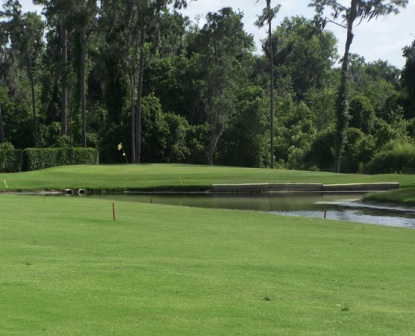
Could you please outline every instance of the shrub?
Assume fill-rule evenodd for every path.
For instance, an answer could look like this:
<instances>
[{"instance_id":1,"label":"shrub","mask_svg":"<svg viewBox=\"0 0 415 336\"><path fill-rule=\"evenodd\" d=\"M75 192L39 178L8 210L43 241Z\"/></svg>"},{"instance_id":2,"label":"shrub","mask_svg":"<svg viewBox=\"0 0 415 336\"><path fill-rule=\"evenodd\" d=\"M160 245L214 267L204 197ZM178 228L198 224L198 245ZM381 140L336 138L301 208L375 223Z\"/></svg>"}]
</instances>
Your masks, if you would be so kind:
<instances>
[{"instance_id":1,"label":"shrub","mask_svg":"<svg viewBox=\"0 0 415 336\"><path fill-rule=\"evenodd\" d=\"M400 140L390 142L381 149L379 153L376 154L368 164L367 169L368 173L372 174L391 173L415 173L415 145L411 143Z\"/></svg>"},{"instance_id":2,"label":"shrub","mask_svg":"<svg viewBox=\"0 0 415 336\"><path fill-rule=\"evenodd\" d=\"M370 161L374 154L376 148L375 141L371 135L364 134L361 130L354 128L347 128L347 137L348 141L345 147L343 156L341 160L341 169L343 173L356 173L358 172L363 173L365 170L366 164Z\"/></svg>"},{"instance_id":3,"label":"shrub","mask_svg":"<svg viewBox=\"0 0 415 336\"><path fill-rule=\"evenodd\" d=\"M55 166L83 164L99 164L99 155L97 150L93 148L77 148L67 147L65 148L47 148L43 149L33 148L28 148L23 151L23 170L27 171L32 170L36 170Z\"/></svg>"},{"instance_id":4,"label":"shrub","mask_svg":"<svg viewBox=\"0 0 415 336\"><path fill-rule=\"evenodd\" d=\"M0 172L4 173L5 172L18 172L22 170L22 151L14 149L12 144L7 142L0 144Z\"/></svg>"},{"instance_id":5,"label":"shrub","mask_svg":"<svg viewBox=\"0 0 415 336\"><path fill-rule=\"evenodd\" d=\"M305 168L314 170L317 168L323 171L332 171L334 163L333 146L335 139L335 132L333 128L328 128L321 132L311 144L310 149L305 152L304 156Z\"/></svg>"}]
</instances>

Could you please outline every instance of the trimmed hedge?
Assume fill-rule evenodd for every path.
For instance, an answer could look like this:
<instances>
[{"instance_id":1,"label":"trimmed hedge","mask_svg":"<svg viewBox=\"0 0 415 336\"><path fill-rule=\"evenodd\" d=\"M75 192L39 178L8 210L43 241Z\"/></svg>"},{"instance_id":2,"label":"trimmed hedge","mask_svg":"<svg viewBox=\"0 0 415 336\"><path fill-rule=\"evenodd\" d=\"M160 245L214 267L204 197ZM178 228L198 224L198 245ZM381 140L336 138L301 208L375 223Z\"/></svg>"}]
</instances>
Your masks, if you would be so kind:
<instances>
[{"instance_id":1,"label":"trimmed hedge","mask_svg":"<svg viewBox=\"0 0 415 336\"><path fill-rule=\"evenodd\" d=\"M30 148L23 150L14 150L10 149L0 150L0 172L15 172L37 170L56 166L69 165L77 165L84 164L93 165L99 163L99 154L97 149L91 148L77 148L67 147L65 148Z\"/></svg>"},{"instance_id":2,"label":"trimmed hedge","mask_svg":"<svg viewBox=\"0 0 415 336\"><path fill-rule=\"evenodd\" d=\"M20 172L22 169L23 156L23 152L22 150L14 149L0 149L0 172Z\"/></svg>"}]
</instances>

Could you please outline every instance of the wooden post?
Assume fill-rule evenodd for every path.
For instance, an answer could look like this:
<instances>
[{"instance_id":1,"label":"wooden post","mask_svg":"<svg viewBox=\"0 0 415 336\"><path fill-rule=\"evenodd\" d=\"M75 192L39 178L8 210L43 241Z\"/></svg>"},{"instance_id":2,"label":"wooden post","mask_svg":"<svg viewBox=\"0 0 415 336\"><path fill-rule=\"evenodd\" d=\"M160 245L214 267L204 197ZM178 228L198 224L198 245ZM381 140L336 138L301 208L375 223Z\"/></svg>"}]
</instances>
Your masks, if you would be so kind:
<instances>
[{"instance_id":1,"label":"wooden post","mask_svg":"<svg viewBox=\"0 0 415 336\"><path fill-rule=\"evenodd\" d=\"M113 217L113 221L116 221L116 216L115 207L115 203L112 203L112 207Z\"/></svg>"}]
</instances>

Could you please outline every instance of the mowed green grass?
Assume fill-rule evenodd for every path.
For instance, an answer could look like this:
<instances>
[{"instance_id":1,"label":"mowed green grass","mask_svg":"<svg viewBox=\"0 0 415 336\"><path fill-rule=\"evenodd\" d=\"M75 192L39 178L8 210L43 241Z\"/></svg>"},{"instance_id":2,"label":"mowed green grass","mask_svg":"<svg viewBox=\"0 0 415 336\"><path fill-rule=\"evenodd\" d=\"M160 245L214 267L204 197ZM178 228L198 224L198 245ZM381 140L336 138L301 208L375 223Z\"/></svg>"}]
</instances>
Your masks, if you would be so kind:
<instances>
[{"instance_id":1,"label":"mowed green grass","mask_svg":"<svg viewBox=\"0 0 415 336\"><path fill-rule=\"evenodd\" d=\"M115 202L116 222L112 216L112 201L74 197L48 197L0 195L0 335L271 335L400 335L415 335L415 230L316 219L290 218L255 212L201 209L126 202Z\"/></svg>"},{"instance_id":2,"label":"mowed green grass","mask_svg":"<svg viewBox=\"0 0 415 336\"><path fill-rule=\"evenodd\" d=\"M406 188L395 190L390 191L385 193L377 193L369 194L363 199L366 201L372 201L379 202L396 204L401 205L408 206L412 207L415 206L415 188Z\"/></svg>"},{"instance_id":3,"label":"mowed green grass","mask_svg":"<svg viewBox=\"0 0 415 336\"><path fill-rule=\"evenodd\" d=\"M415 186L415 180L412 175L374 175L340 174L324 172L295 171L232 167L187 165L175 164L141 164L139 165L117 165L67 166L57 167L36 171L17 173L0 174L0 191L15 190L41 190L50 189L61 190L65 188L79 188L109 190L142 189L146 188L192 186L209 188L212 184L231 183L325 183L329 184L344 183L393 182L398 182L403 186Z\"/></svg>"}]
</instances>

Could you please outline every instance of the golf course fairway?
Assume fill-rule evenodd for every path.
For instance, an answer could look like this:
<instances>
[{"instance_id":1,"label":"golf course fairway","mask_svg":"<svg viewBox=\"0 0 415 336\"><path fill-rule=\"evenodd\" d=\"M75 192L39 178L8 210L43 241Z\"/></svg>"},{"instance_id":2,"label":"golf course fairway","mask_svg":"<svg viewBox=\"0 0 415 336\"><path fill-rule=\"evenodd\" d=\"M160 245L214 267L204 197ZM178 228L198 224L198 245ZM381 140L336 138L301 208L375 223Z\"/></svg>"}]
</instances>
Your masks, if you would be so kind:
<instances>
[{"instance_id":1,"label":"golf course fairway","mask_svg":"<svg viewBox=\"0 0 415 336\"><path fill-rule=\"evenodd\" d=\"M203 209L106 200L81 197L47 197L0 194L0 335L228 335L354 335L415 335L415 230L323 220L279 216L246 211Z\"/></svg>"}]
</instances>

